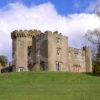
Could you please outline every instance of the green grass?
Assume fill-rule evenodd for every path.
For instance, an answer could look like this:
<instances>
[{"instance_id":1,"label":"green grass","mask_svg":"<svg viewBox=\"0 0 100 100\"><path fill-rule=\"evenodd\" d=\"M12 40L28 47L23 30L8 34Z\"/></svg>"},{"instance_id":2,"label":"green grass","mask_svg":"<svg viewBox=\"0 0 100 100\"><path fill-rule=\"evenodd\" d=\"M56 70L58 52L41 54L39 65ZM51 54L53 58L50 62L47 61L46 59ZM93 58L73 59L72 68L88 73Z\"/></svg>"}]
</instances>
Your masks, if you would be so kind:
<instances>
[{"instance_id":1,"label":"green grass","mask_svg":"<svg viewBox=\"0 0 100 100\"><path fill-rule=\"evenodd\" d=\"M63 73L51 72L23 72L21 73L15 73L1 74L0 77L0 100L100 100L100 77L98 76L93 76L88 74L82 73L67 73L61 72Z\"/></svg>"}]
</instances>

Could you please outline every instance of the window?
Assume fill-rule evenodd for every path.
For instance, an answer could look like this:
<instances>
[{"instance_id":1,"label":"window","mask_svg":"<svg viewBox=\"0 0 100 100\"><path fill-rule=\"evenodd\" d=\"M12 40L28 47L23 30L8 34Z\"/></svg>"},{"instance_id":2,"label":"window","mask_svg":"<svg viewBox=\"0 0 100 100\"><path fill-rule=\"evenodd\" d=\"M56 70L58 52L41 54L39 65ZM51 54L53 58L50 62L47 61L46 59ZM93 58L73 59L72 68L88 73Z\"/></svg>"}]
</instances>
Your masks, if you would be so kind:
<instances>
[{"instance_id":1,"label":"window","mask_svg":"<svg viewBox=\"0 0 100 100\"><path fill-rule=\"evenodd\" d=\"M28 49L28 56L30 56L32 48L32 46L29 46Z\"/></svg>"},{"instance_id":2,"label":"window","mask_svg":"<svg viewBox=\"0 0 100 100\"><path fill-rule=\"evenodd\" d=\"M18 70L18 72L20 72L24 71L24 68L20 67Z\"/></svg>"},{"instance_id":3,"label":"window","mask_svg":"<svg viewBox=\"0 0 100 100\"><path fill-rule=\"evenodd\" d=\"M46 62L42 61L40 61L41 70L45 71L46 69L47 71L47 67Z\"/></svg>"},{"instance_id":4,"label":"window","mask_svg":"<svg viewBox=\"0 0 100 100\"><path fill-rule=\"evenodd\" d=\"M72 69L76 72L79 72L81 67L82 66L75 64L77 65L73 65L74 69Z\"/></svg>"},{"instance_id":5,"label":"window","mask_svg":"<svg viewBox=\"0 0 100 100\"><path fill-rule=\"evenodd\" d=\"M62 71L62 62L56 62L56 67L57 71Z\"/></svg>"},{"instance_id":6,"label":"window","mask_svg":"<svg viewBox=\"0 0 100 100\"><path fill-rule=\"evenodd\" d=\"M61 48L57 47L57 55L60 55L61 51Z\"/></svg>"},{"instance_id":7,"label":"window","mask_svg":"<svg viewBox=\"0 0 100 100\"><path fill-rule=\"evenodd\" d=\"M22 70L24 69L20 69L20 72L24 71Z\"/></svg>"}]
</instances>

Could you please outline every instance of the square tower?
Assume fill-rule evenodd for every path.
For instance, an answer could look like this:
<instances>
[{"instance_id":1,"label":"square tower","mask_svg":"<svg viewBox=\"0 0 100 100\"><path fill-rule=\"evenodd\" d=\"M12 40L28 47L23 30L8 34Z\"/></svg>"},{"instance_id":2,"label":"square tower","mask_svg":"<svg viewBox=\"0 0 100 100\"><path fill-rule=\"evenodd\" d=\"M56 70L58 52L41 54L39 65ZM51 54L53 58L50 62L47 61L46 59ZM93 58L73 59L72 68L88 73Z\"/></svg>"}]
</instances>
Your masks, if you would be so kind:
<instances>
[{"instance_id":1,"label":"square tower","mask_svg":"<svg viewBox=\"0 0 100 100\"><path fill-rule=\"evenodd\" d=\"M33 64L35 69L39 69L51 71L68 71L68 39L67 37L62 35L60 32L60 35L57 31L52 33L51 31L47 31L44 33L40 33L42 34L35 36L37 37L33 37L32 48L33 56L32 60L33 58Z\"/></svg>"},{"instance_id":2,"label":"square tower","mask_svg":"<svg viewBox=\"0 0 100 100\"><path fill-rule=\"evenodd\" d=\"M68 69L68 38L67 37L62 35L62 34L57 32L56 30L55 32L51 33L52 32L47 32L48 34L48 67L50 71L67 71Z\"/></svg>"}]
</instances>

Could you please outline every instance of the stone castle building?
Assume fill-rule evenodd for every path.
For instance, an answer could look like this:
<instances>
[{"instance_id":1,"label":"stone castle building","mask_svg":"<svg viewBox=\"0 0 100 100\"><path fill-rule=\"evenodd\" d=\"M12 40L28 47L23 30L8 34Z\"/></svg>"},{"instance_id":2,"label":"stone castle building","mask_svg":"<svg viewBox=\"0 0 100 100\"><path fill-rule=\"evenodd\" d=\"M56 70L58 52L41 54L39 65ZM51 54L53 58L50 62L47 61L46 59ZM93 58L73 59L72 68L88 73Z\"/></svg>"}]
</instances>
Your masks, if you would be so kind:
<instances>
[{"instance_id":1,"label":"stone castle building","mask_svg":"<svg viewBox=\"0 0 100 100\"><path fill-rule=\"evenodd\" d=\"M56 31L55 32L47 31L43 33L41 31L35 30L16 30L11 33L12 41L12 47L13 53L12 51L13 63L13 71L22 71L35 70L60 71L77 72L91 72L92 70L91 52L90 48L86 47L84 47L80 49L69 47L68 42L68 37L64 36Z\"/></svg>"}]
</instances>

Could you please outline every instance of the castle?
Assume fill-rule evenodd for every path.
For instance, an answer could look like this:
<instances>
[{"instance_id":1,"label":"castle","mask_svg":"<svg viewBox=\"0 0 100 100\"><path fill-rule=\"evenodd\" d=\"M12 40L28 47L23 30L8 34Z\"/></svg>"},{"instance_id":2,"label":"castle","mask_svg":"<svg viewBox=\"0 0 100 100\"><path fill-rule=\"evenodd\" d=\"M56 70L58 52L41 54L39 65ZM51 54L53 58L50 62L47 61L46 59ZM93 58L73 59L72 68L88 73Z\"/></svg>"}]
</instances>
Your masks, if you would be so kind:
<instances>
[{"instance_id":1,"label":"castle","mask_svg":"<svg viewBox=\"0 0 100 100\"><path fill-rule=\"evenodd\" d=\"M68 42L68 37L64 36L56 31L55 32L47 31L43 33L41 31L37 30L16 30L11 33L12 41L12 52L13 62L12 60L13 67L13 71L19 71L17 72L24 71L35 70L52 71L60 71L77 72L90 72L92 71L92 67L91 52L90 48L86 47L84 47L80 49L69 47Z\"/></svg>"}]
</instances>

